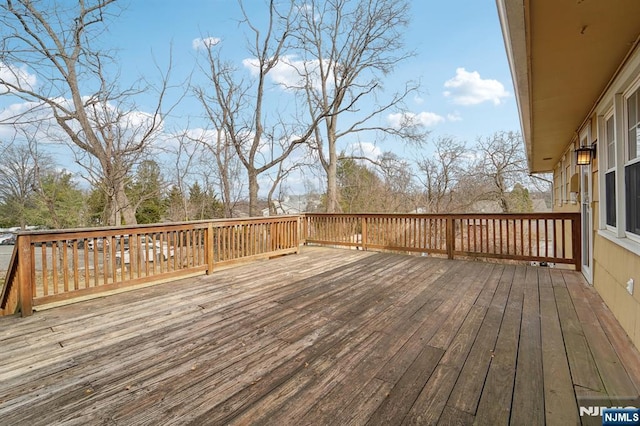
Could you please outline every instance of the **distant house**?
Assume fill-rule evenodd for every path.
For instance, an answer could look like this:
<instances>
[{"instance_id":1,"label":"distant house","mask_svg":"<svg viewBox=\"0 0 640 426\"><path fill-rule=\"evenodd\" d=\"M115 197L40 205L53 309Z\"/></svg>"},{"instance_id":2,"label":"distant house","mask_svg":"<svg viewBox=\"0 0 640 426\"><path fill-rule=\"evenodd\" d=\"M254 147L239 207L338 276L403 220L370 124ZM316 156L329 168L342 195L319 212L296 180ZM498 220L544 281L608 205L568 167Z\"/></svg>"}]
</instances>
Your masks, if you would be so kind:
<instances>
[{"instance_id":1,"label":"distant house","mask_svg":"<svg viewBox=\"0 0 640 426\"><path fill-rule=\"evenodd\" d=\"M516 94L530 172L552 172L554 185L554 211L580 212L582 221L581 250L581 269L587 281L594 286L636 346L640 349L640 289L633 286L640 283L640 0L542 1L515 0L496 0ZM585 163L579 166L578 155Z\"/></svg>"}]
</instances>

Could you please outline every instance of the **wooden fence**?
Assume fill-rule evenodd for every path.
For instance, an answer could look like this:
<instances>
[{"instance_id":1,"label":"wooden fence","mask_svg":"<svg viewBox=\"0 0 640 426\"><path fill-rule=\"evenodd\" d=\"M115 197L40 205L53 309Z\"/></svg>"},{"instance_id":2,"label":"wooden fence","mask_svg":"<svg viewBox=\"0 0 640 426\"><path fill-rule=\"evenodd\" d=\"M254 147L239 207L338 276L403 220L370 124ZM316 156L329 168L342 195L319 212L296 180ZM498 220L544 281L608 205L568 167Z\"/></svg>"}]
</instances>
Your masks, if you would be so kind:
<instances>
[{"instance_id":1,"label":"wooden fence","mask_svg":"<svg viewBox=\"0 0 640 426\"><path fill-rule=\"evenodd\" d=\"M451 214L447 215L429 214L425 215L407 214L306 214L303 219L303 234L307 244L314 244L353 247L364 250L381 250L445 255L451 259L458 257L489 258L570 264L580 271L580 213L532 213L528 214Z\"/></svg>"},{"instance_id":2,"label":"wooden fence","mask_svg":"<svg viewBox=\"0 0 640 426\"><path fill-rule=\"evenodd\" d=\"M464 258L475 257L571 264L580 271L580 215L576 213L541 213L537 214L462 214L440 215L392 214L309 214L293 216L173 223L122 227L30 232L19 233L0 298L0 315L18 312L30 316L34 307L102 293L133 285L172 280L197 274L210 273L218 266L298 252L301 243L353 247L357 249L421 253Z\"/></svg>"},{"instance_id":3,"label":"wooden fence","mask_svg":"<svg viewBox=\"0 0 640 426\"><path fill-rule=\"evenodd\" d=\"M299 216L280 216L276 217L159 224L145 226L83 229L58 231L26 232L19 234L0 298L0 312L7 315L19 311L24 315L30 315L34 307L100 293L134 285L176 279L197 274L210 273L219 266L297 252L299 247Z\"/></svg>"}]
</instances>

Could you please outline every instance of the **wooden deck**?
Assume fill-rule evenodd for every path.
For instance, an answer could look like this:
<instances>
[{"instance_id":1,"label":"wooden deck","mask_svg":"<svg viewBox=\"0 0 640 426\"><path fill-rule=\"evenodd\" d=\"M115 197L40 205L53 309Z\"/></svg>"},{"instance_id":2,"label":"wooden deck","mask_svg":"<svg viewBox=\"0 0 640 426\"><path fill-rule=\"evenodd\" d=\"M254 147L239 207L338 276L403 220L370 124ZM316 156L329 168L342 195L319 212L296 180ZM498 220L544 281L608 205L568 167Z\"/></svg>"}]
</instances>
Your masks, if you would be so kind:
<instances>
[{"instance_id":1,"label":"wooden deck","mask_svg":"<svg viewBox=\"0 0 640 426\"><path fill-rule=\"evenodd\" d=\"M50 425L55 424L272 424L276 425L355 424L549 424L568 425L580 423L578 405L608 405L622 398L637 398L640 381L640 356L595 292L573 271L323 248L305 248L302 253L200 276L38 312L29 318L0 317L0 424Z\"/></svg>"}]
</instances>

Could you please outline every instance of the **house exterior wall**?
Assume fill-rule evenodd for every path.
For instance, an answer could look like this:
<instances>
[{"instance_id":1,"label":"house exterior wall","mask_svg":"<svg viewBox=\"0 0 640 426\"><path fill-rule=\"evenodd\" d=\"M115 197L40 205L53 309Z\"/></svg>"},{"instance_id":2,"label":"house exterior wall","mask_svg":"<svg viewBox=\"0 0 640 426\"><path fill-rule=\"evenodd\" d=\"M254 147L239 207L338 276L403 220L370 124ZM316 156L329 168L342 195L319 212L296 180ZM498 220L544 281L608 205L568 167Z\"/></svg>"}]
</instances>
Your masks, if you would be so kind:
<instances>
[{"instance_id":1,"label":"house exterior wall","mask_svg":"<svg viewBox=\"0 0 640 426\"><path fill-rule=\"evenodd\" d=\"M571 142L566 148L560 162L555 165L553 175L553 211L558 212L580 212L577 182L579 170L575 163L575 157L574 150L575 142Z\"/></svg>"},{"instance_id":2,"label":"house exterior wall","mask_svg":"<svg viewBox=\"0 0 640 426\"><path fill-rule=\"evenodd\" d=\"M606 304L613 313L633 342L636 347L640 349L640 284L639 280L640 274L640 257L634 253L600 236L596 236L594 243L594 286ZM632 296L626 290L626 284L630 277L635 277L636 288Z\"/></svg>"},{"instance_id":3,"label":"house exterior wall","mask_svg":"<svg viewBox=\"0 0 640 426\"><path fill-rule=\"evenodd\" d=\"M614 3L605 1L583 2L566 2L511 0L496 0L515 88L530 171L535 172L554 171L553 210L559 212L581 212L580 185L586 184L592 188L590 204L592 222L590 230L584 230L593 246L586 253L589 258L584 273L600 294L638 348L640 341L640 181L640 111L640 78L640 1L628 0ZM575 149L586 139L589 144L597 141L598 156L592 164L590 179L584 180L581 168L575 165ZM627 283L631 278L636 282L633 294L627 291Z\"/></svg>"},{"instance_id":4,"label":"house exterior wall","mask_svg":"<svg viewBox=\"0 0 640 426\"><path fill-rule=\"evenodd\" d=\"M606 224L606 197L605 174L612 169L607 165L606 120L613 117L616 125L615 142L618 146L616 173L625 173L625 166L634 161L625 157L629 143L627 111L624 97L640 86L640 49L636 49L600 99L592 115L585 120L585 126L590 126L591 141L597 141L597 156L592 165L593 265L593 285L629 336L636 347L640 349L640 236L627 232L619 214L616 228ZM625 197L626 184L617 193L617 209L621 210L620 199ZM554 204L554 208L558 211L570 210L573 205L558 205ZM635 280L633 295L627 291L627 284L630 279ZM577 140L567 147L567 153L576 148ZM554 180L564 178L559 172L561 168L557 167L558 173L554 173ZM574 208L580 210L579 199ZM586 132L584 126L577 134ZM575 172L580 173L578 165Z\"/></svg>"}]
</instances>

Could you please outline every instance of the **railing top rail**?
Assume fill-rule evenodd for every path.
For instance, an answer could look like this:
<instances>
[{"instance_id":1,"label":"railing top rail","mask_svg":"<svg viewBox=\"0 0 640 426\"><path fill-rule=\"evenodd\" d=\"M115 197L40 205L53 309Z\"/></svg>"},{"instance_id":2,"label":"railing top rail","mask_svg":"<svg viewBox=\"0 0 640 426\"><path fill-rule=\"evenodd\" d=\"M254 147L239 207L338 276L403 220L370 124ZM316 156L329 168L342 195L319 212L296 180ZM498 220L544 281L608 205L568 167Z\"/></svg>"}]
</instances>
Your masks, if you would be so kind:
<instances>
[{"instance_id":1,"label":"railing top rail","mask_svg":"<svg viewBox=\"0 0 640 426\"><path fill-rule=\"evenodd\" d=\"M517 219L521 218L528 219L572 219L579 216L580 212L536 212L534 213L424 213L426 214L418 213L304 213L303 216L310 217L370 217L374 218L379 217L390 217L394 218L409 217L452 218L456 219L465 218L496 218L505 219L503 218Z\"/></svg>"},{"instance_id":2,"label":"railing top rail","mask_svg":"<svg viewBox=\"0 0 640 426\"><path fill-rule=\"evenodd\" d=\"M134 229L137 233L143 233L164 232L173 229L181 229L190 228L194 229L205 228L211 223L215 226L224 226L237 225L245 223L267 223L277 221L285 221L291 219L296 219L300 217L299 215L280 215L278 216L235 218L227 218L180 222L172 222L148 224L130 225L103 227L96 227L61 229L19 231L17 235L30 235L33 242L37 242L48 241L47 237L55 236L58 240L73 239L78 238L78 234L82 234L89 237L107 237L123 235Z\"/></svg>"}]
</instances>

